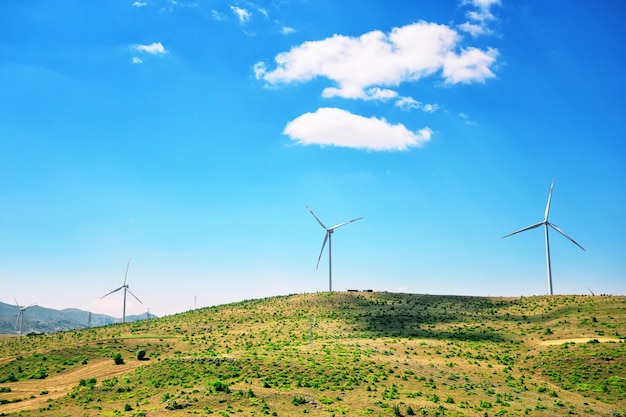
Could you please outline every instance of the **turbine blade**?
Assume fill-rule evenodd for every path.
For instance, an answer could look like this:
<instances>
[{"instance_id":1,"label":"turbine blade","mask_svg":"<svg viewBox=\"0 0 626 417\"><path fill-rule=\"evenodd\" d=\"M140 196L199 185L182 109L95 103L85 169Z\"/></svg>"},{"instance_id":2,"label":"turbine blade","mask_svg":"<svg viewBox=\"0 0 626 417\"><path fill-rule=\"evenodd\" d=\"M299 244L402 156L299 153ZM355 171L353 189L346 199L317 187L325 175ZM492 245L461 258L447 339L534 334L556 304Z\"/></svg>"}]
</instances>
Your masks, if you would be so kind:
<instances>
[{"instance_id":1,"label":"turbine blade","mask_svg":"<svg viewBox=\"0 0 626 417\"><path fill-rule=\"evenodd\" d=\"M126 291L132 295L136 300L143 304L143 302L142 301L138 299L138 297L133 294L127 287L126 290Z\"/></svg>"},{"instance_id":2,"label":"turbine blade","mask_svg":"<svg viewBox=\"0 0 626 417\"><path fill-rule=\"evenodd\" d=\"M327 228L323 223L314 213L307 205L306 207L318 222L326 231L327 229Z\"/></svg>"},{"instance_id":3,"label":"turbine blade","mask_svg":"<svg viewBox=\"0 0 626 417\"><path fill-rule=\"evenodd\" d=\"M532 229L536 228L544 224L544 222L540 222L538 223L537 223L522 229L516 231L504 236L501 237L504 238L505 238L521 232Z\"/></svg>"},{"instance_id":4,"label":"turbine blade","mask_svg":"<svg viewBox=\"0 0 626 417\"><path fill-rule=\"evenodd\" d=\"M549 195L545 212L544 216L544 220L547 221L548 219L549 212L551 199L553 187L554 185L554 180L552 180L552 183L551 183Z\"/></svg>"},{"instance_id":5,"label":"turbine blade","mask_svg":"<svg viewBox=\"0 0 626 417\"><path fill-rule=\"evenodd\" d=\"M19 309L21 309L21 307L17 301L15 297L14 296L14 300L17 307L18 306Z\"/></svg>"},{"instance_id":6,"label":"turbine blade","mask_svg":"<svg viewBox=\"0 0 626 417\"><path fill-rule=\"evenodd\" d=\"M555 225L551 223L548 223L549 227L550 226L565 237L582 249L584 252L585 250L585 249L573 239L566 234L559 228Z\"/></svg>"},{"instance_id":7,"label":"turbine blade","mask_svg":"<svg viewBox=\"0 0 626 417\"><path fill-rule=\"evenodd\" d=\"M118 291L124 288L124 286L123 286L121 287L120 287L108 293L101 297L100 298L100 299L104 298L109 295Z\"/></svg>"},{"instance_id":8,"label":"turbine blade","mask_svg":"<svg viewBox=\"0 0 626 417\"><path fill-rule=\"evenodd\" d=\"M131 260L131 257L129 257L129 258L126 269L124 279L124 285L126 284L127 276L128 271Z\"/></svg>"},{"instance_id":9,"label":"turbine blade","mask_svg":"<svg viewBox=\"0 0 626 417\"><path fill-rule=\"evenodd\" d=\"M327 231L325 235L320 253L317 260L316 269L317 271L321 258L322 254L329 236L329 232Z\"/></svg>"},{"instance_id":10,"label":"turbine blade","mask_svg":"<svg viewBox=\"0 0 626 417\"><path fill-rule=\"evenodd\" d=\"M356 221L359 220L363 219L365 217L361 217L359 218L353 219L343 223L341 223L337 225L333 226L329 229L327 230L331 231L335 229L345 225Z\"/></svg>"}]
</instances>

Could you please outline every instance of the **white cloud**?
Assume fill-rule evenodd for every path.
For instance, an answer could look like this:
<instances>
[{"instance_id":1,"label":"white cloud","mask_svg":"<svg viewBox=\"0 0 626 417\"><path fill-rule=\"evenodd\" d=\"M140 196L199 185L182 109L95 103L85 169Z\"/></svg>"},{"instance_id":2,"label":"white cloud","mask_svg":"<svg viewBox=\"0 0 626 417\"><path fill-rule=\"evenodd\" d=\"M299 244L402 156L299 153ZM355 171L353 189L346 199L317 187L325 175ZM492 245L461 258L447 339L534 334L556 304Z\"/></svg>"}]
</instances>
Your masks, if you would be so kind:
<instances>
[{"instance_id":1,"label":"white cloud","mask_svg":"<svg viewBox=\"0 0 626 417\"><path fill-rule=\"evenodd\" d=\"M286 27L286 26L281 28L281 33L284 34L290 34L295 32L295 29L290 27Z\"/></svg>"},{"instance_id":2,"label":"white cloud","mask_svg":"<svg viewBox=\"0 0 626 417\"><path fill-rule=\"evenodd\" d=\"M159 41L158 42L147 45L141 44L136 44L132 46L132 49L138 51L147 53L152 54L164 54L168 52Z\"/></svg>"},{"instance_id":3,"label":"white cloud","mask_svg":"<svg viewBox=\"0 0 626 417\"><path fill-rule=\"evenodd\" d=\"M388 89L383 89L376 87L374 87L367 90L366 93L368 99L373 100L387 101L388 100L397 97L398 93L396 91Z\"/></svg>"},{"instance_id":4,"label":"white cloud","mask_svg":"<svg viewBox=\"0 0 626 417\"><path fill-rule=\"evenodd\" d=\"M146 2L136 1L131 5L134 7L142 7L147 6L147 4Z\"/></svg>"},{"instance_id":5,"label":"white cloud","mask_svg":"<svg viewBox=\"0 0 626 417\"><path fill-rule=\"evenodd\" d=\"M138 57L136 57L136 56L132 58L132 63L135 64L139 64L143 63L143 60Z\"/></svg>"},{"instance_id":6,"label":"white cloud","mask_svg":"<svg viewBox=\"0 0 626 417\"><path fill-rule=\"evenodd\" d=\"M494 32L488 27L488 22L496 20L495 16L490 11L491 7L500 4L500 0L465 0L462 4L468 4L479 9L477 10L471 10L466 13L466 17L470 20L457 26L462 31L468 33L474 38L484 34L490 34Z\"/></svg>"},{"instance_id":7,"label":"white cloud","mask_svg":"<svg viewBox=\"0 0 626 417\"><path fill-rule=\"evenodd\" d=\"M433 132L427 127L415 132L410 131L402 124L391 124L384 119L373 117L369 118L353 114L345 110L334 108L321 108L313 113L305 113L287 124L283 133L298 143L304 145L335 146L380 151L399 151L406 150L410 147L417 147L430 140Z\"/></svg>"},{"instance_id":8,"label":"white cloud","mask_svg":"<svg viewBox=\"0 0 626 417\"><path fill-rule=\"evenodd\" d=\"M424 104L416 100L411 97L400 97L394 102L395 106L403 110L411 110L415 109L420 110L426 113L433 113L438 110L440 106L437 104Z\"/></svg>"},{"instance_id":9,"label":"white cloud","mask_svg":"<svg viewBox=\"0 0 626 417\"><path fill-rule=\"evenodd\" d=\"M251 16L251 14L248 10L235 6L230 6L230 7L233 12L238 18L240 23L243 24L250 20Z\"/></svg>"},{"instance_id":10,"label":"white cloud","mask_svg":"<svg viewBox=\"0 0 626 417\"><path fill-rule=\"evenodd\" d=\"M489 68L495 61L498 54L497 50L493 49L489 49L485 52L476 48L470 48L463 51L460 55L450 54L446 59L443 66L443 73L446 83L454 84L459 83L470 83L478 81L481 82L488 78L494 77L493 73Z\"/></svg>"},{"instance_id":11,"label":"white cloud","mask_svg":"<svg viewBox=\"0 0 626 417\"><path fill-rule=\"evenodd\" d=\"M378 31L369 32L357 37L351 37L338 35L318 41L309 41L275 56L276 68L270 71L261 62L255 65L256 76L273 85L306 81L319 77L325 77L334 82L335 86L324 89L323 97L340 97L358 99L373 99L367 92L376 87L395 87L404 82L416 81L441 71L445 81L450 84L480 82L495 75L489 68L494 62L498 52L494 49L482 50L475 48L468 48L459 52L461 37L456 31L445 25L423 22L419 22L394 29L388 34Z\"/></svg>"}]
</instances>

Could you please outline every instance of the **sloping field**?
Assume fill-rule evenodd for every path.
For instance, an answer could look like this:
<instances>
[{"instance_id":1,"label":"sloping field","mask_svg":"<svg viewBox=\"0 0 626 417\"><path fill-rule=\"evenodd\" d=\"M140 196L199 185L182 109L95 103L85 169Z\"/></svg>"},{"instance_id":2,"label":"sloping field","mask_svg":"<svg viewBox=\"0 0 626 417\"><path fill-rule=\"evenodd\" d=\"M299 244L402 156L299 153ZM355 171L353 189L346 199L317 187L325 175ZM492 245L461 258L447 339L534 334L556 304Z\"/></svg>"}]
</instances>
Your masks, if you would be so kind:
<instances>
[{"instance_id":1,"label":"sloping field","mask_svg":"<svg viewBox=\"0 0 626 417\"><path fill-rule=\"evenodd\" d=\"M218 415L360 415L541 416L586 415L626 416L626 297L594 297L576 296L501 298L441 296L382 293L319 293L255 300L192 311L160 319L42 336L0 338L0 413L45 416L72 415L88 416L213 414ZM125 365L114 365L112 355L122 355ZM145 351L149 360L139 361L136 357L139 350Z\"/></svg>"}]
</instances>

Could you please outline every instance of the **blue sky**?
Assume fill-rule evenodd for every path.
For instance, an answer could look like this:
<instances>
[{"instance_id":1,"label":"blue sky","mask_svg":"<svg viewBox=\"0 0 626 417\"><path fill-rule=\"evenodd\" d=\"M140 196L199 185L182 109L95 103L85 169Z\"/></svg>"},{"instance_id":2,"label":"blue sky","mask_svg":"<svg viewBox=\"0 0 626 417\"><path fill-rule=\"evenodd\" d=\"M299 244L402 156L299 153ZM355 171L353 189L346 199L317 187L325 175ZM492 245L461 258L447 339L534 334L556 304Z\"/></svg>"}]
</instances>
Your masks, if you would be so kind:
<instances>
[{"instance_id":1,"label":"blue sky","mask_svg":"<svg viewBox=\"0 0 626 417\"><path fill-rule=\"evenodd\" d=\"M74 307L121 317L121 293L99 298L122 284L127 258L132 257L127 283L144 304L129 298L126 314L170 314L198 307L267 296L328 290L327 247L317 271L315 267L325 232L305 208L307 204L328 227L363 215L364 219L340 228L333 235L333 289L385 290L416 293L519 296L547 294L544 237L540 228L501 240L501 236L542 220L551 181L555 180L550 219L585 248L584 252L557 233L550 234L555 294L626 293L626 144L626 100L624 6L618 3L473 0L390 3L376 0L344 1L76 1L55 2L28 0L0 5L0 301L57 308Z\"/></svg>"}]
</instances>

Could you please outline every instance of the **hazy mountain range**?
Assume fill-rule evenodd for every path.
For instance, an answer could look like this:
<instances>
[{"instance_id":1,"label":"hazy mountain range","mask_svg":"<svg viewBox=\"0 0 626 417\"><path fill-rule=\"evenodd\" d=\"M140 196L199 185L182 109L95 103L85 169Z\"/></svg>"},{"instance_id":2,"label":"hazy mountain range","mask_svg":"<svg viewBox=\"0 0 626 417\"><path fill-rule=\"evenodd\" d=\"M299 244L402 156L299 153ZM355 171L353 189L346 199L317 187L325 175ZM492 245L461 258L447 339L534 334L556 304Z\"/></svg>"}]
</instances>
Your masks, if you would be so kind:
<instances>
[{"instance_id":1,"label":"hazy mountain range","mask_svg":"<svg viewBox=\"0 0 626 417\"><path fill-rule=\"evenodd\" d=\"M34 305L26 309L23 316L22 330L22 334L34 333L49 333L61 331L101 326L121 322L121 318L116 318L108 315L92 313L78 309L72 308L57 310ZM0 334L14 334L19 332L19 325L17 322L19 310L15 304L8 304L0 302ZM142 320L149 318L146 314L125 317L127 322ZM154 314L149 317L154 318Z\"/></svg>"}]
</instances>

